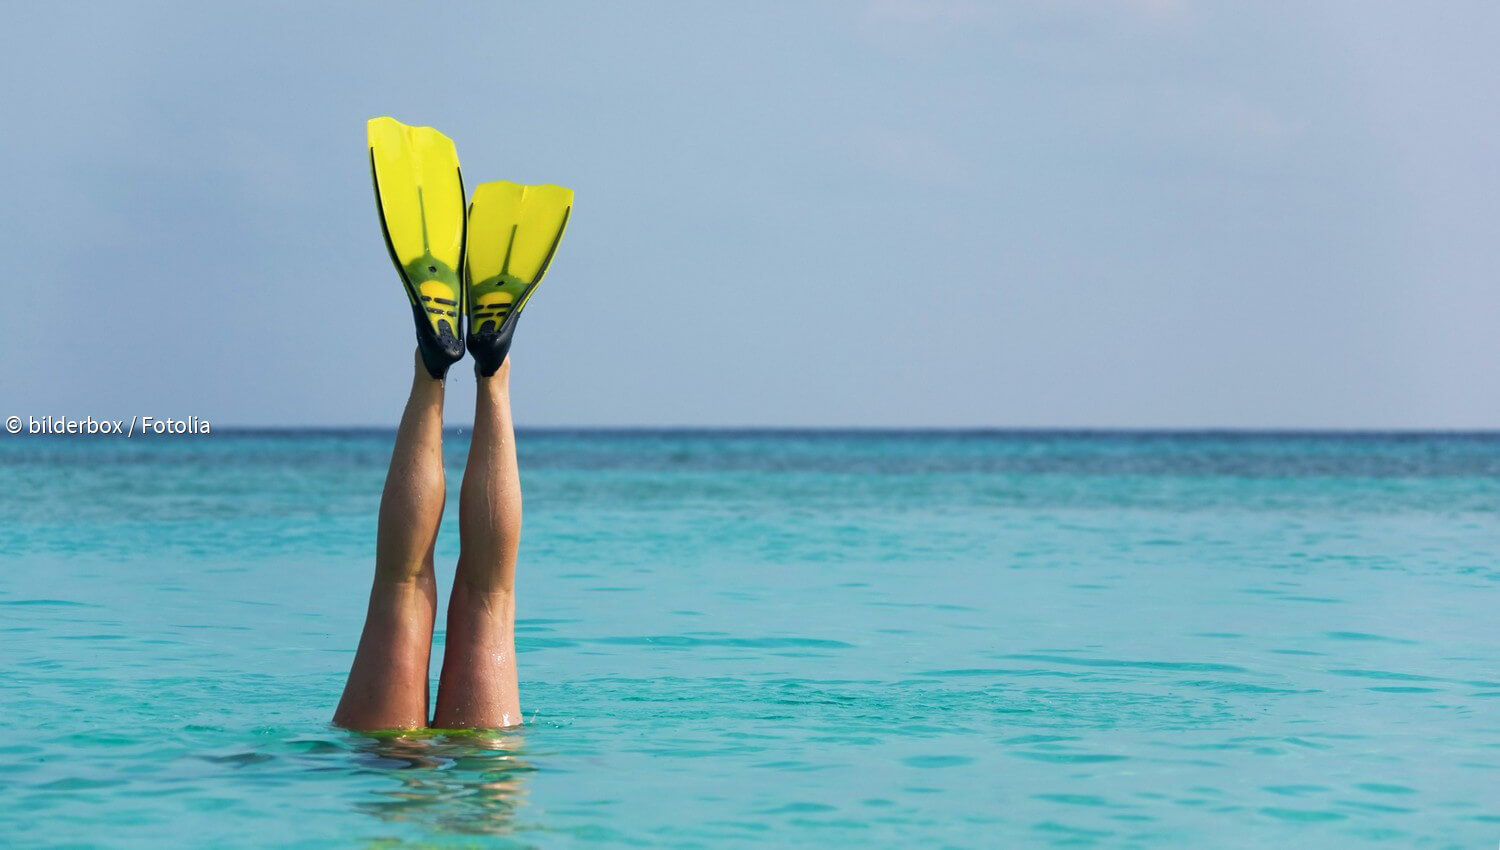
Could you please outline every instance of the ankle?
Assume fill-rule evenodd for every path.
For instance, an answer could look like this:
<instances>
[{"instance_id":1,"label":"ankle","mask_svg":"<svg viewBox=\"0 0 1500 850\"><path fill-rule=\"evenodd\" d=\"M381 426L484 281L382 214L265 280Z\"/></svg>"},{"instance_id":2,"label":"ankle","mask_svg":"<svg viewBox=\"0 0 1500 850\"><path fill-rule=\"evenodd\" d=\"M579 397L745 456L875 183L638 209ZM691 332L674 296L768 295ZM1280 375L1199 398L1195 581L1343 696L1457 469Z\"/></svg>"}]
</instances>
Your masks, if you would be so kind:
<instances>
[{"instance_id":1,"label":"ankle","mask_svg":"<svg viewBox=\"0 0 1500 850\"><path fill-rule=\"evenodd\" d=\"M510 369L510 360L508 354L497 368L494 373L488 376L482 374L478 361L475 362L475 371L476 381L482 386L490 382L498 382L492 386L503 386L508 384Z\"/></svg>"}]
</instances>

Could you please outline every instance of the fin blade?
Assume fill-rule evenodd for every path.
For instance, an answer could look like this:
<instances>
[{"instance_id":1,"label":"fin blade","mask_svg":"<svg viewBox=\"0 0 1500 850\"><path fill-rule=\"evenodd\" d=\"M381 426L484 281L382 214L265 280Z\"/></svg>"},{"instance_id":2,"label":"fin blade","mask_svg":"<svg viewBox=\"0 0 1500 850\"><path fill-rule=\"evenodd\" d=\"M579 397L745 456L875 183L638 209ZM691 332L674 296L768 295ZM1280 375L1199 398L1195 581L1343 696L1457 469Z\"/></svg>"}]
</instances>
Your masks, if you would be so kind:
<instances>
[{"instance_id":1,"label":"fin blade","mask_svg":"<svg viewBox=\"0 0 1500 850\"><path fill-rule=\"evenodd\" d=\"M502 274L527 284L535 284L540 277L565 225L573 200L573 190L551 185L525 186L508 182L483 183L476 188L470 221L474 234L468 261L472 281L485 281Z\"/></svg>"}]
</instances>

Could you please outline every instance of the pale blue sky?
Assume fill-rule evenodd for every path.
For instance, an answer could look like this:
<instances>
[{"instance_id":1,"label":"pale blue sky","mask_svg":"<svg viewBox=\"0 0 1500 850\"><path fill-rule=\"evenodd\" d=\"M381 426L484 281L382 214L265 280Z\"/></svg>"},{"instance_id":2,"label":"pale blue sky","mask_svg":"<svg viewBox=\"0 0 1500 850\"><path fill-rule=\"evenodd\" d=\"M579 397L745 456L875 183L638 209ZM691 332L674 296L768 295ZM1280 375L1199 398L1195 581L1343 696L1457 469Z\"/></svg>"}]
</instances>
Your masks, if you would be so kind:
<instances>
[{"instance_id":1,"label":"pale blue sky","mask_svg":"<svg viewBox=\"0 0 1500 850\"><path fill-rule=\"evenodd\" d=\"M564 183L578 192L570 233L516 334L514 394L521 424L972 426L1499 427L1500 120L1494 104L1500 8L1491 3L1141 1L451 4L439 15L418 4L15 4L7 10L7 49L0 54L5 175L0 246L11 259L0 320L0 415L205 416L216 424L395 424L409 376L411 317L381 240L368 181L363 122L379 114L440 128L456 140L469 186L491 179ZM472 380L467 359L450 382L450 422L470 419Z\"/></svg>"}]
</instances>

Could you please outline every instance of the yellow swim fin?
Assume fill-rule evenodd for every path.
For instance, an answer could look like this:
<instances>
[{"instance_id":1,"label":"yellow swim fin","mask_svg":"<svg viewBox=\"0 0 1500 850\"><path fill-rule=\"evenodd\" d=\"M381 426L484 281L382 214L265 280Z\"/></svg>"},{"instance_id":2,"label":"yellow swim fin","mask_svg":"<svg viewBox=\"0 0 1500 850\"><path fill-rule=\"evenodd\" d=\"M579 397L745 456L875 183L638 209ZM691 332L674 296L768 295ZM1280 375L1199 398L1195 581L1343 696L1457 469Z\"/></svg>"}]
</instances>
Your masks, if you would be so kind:
<instances>
[{"instance_id":1,"label":"yellow swim fin","mask_svg":"<svg viewBox=\"0 0 1500 850\"><path fill-rule=\"evenodd\" d=\"M386 116L369 120L367 127L372 175L380 218L390 256L403 281L412 306L421 358L432 376L442 380L451 364L463 356L462 319L464 301L461 274L466 234L465 195L455 146L447 136L429 127L410 127Z\"/></svg>"},{"instance_id":2,"label":"yellow swim fin","mask_svg":"<svg viewBox=\"0 0 1500 850\"><path fill-rule=\"evenodd\" d=\"M469 211L469 241L465 269L466 304L469 318L467 345L476 362L476 372L483 376L492 376L507 356L518 317L547 269L557 249L569 217L574 195L572 190L553 185L525 186L507 182L491 182L477 186Z\"/></svg>"}]
</instances>

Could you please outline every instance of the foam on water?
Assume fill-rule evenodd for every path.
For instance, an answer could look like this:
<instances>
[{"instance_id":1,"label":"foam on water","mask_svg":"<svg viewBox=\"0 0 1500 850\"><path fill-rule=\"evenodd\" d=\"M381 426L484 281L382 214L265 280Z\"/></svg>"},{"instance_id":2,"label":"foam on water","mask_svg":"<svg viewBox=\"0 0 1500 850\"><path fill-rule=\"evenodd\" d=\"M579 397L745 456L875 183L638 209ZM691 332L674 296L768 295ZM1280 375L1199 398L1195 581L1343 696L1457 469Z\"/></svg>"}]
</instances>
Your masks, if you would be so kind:
<instances>
[{"instance_id":1,"label":"foam on water","mask_svg":"<svg viewBox=\"0 0 1500 850\"><path fill-rule=\"evenodd\" d=\"M363 618L379 494L392 438L387 432L216 433L207 439L0 439L0 714L11 731L0 746L0 829L8 845L210 846L487 845L1062 846L1491 846L1500 836L1500 654L1495 612L1500 579L1500 439L1484 436L1282 436L1083 434L522 433L520 441L527 506L519 591L524 729L495 736L358 737L328 726ZM450 580L457 543L454 516L466 438L449 436L450 517L439 541L439 582Z\"/></svg>"}]
</instances>

